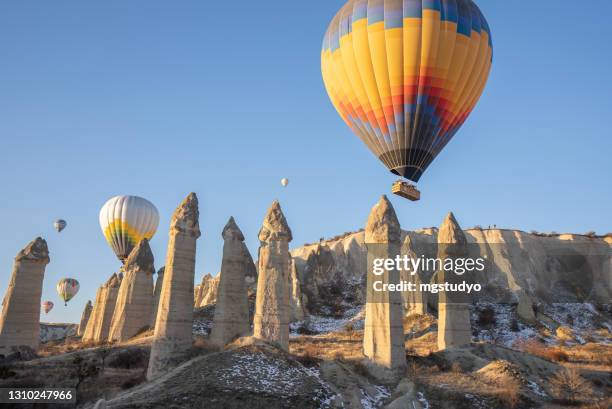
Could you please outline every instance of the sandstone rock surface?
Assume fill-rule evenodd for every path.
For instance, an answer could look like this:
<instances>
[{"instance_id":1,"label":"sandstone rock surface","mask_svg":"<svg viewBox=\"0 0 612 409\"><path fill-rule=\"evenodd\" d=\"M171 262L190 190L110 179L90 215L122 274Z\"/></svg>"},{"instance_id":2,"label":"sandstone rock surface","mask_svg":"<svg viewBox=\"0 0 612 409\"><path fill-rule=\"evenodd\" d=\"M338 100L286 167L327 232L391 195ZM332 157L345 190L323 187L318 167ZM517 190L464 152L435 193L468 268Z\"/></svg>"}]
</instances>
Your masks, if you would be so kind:
<instances>
[{"instance_id":1,"label":"sandstone rock surface","mask_svg":"<svg viewBox=\"0 0 612 409\"><path fill-rule=\"evenodd\" d=\"M373 271L374 259L380 258L384 259L394 258L400 253L401 241L401 232L400 225L392 205L386 196L382 196L379 202L373 207L366 224L365 239L368 249L367 295L363 345L364 354L372 364L398 373L406 367L403 325L403 302L401 294L395 291L389 291L377 292L373 290L375 281L381 281L386 284L396 284L400 282L400 275L398 269L386 270L380 275L375 275Z\"/></svg>"},{"instance_id":2,"label":"sandstone rock surface","mask_svg":"<svg viewBox=\"0 0 612 409\"><path fill-rule=\"evenodd\" d=\"M155 379L165 372L179 360L191 349L192 343L193 311L193 300L195 269L196 241L200 237L198 199L195 193L190 193L174 212L170 225L169 238L164 277L160 298L155 329L155 336L151 351L147 375L147 380Z\"/></svg>"},{"instance_id":3,"label":"sandstone rock surface","mask_svg":"<svg viewBox=\"0 0 612 409\"><path fill-rule=\"evenodd\" d=\"M206 274L203 278L200 285L197 285L194 290L194 307L199 308L208 306L217 302L218 291L220 279L220 276L214 277L210 274Z\"/></svg>"},{"instance_id":4,"label":"sandstone rock surface","mask_svg":"<svg viewBox=\"0 0 612 409\"><path fill-rule=\"evenodd\" d=\"M218 292L211 335L211 341L214 345L222 347L237 337L245 335L250 332L248 297L245 279L251 258L244 242L244 236L232 216L222 231L222 236L224 241L223 254Z\"/></svg>"},{"instance_id":5,"label":"sandstone rock surface","mask_svg":"<svg viewBox=\"0 0 612 409\"><path fill-rule=\"evenodd\" d=\"M462 298L460 294L449 295L442 291L439 295L438 310L438 349L443 350L447 348L462 346L471 343L471 330L469 304L463 300L450 298ZM464 258L468 256L467 239L451 211L446 217L439 230L438 237L438 258L442 260L457 258ZM453 283L461 281L461 277L451 271L439 270L437 274L438 283L448 282Z\"/></svg>"},{"instance_id":6,"label":"sandstone rock surface","mask_svg":"<svg viewBox=\"0 0 612 409\"><path fill-rule=\"evenodd\" d=\"M91 300L88 300L83 310L80 322L77 333L78 336L82 336L84 333L88 322L90 318L93 307Z\"/></svg>"},{"instance_id":7,"label":"sandstone rock surface","mask_svg":"<svg viewBox=\"0 0 612 409\"><path fill-rule=\"evenodd\" d=\"M14 260L12 275L2 305L2 314L0 318L0 353L9 353L12 347L25 346L35 349L39 347L40 327L40 309L42 290L45 268L50 260L46 241L38 237L18 253Z\"/></svg>"},{"instance_id":8,"label":"sandstone rock surface","mask_svg":"<svg viewBox=\"0 0 612 409\"><path fill-rule=\"evenodd\" d=\"M82 337L82 342L87 342L100 343L107 342L120 285L122 276L121 274L114 273L97 291L91 315Z\"/></svg>"},{"instance_id":9,"label":"sandstone rock surface","mask_svg":"<svg viewBox=\"0 0 612 409\"><path fill-rule=\"evenodd\" d=\"M288 350L289 338L290 307L289 303L291 291L289 287L290 269L290 255L287 244L292 240L292 234L278 201L274 201L266 214L259 236L260 243L257 294L254 321L254 337L278 345L281 349Z\"/></svg>"},{"instance_id":10,"label":"sandstone rock surface","mask_svg":"<svg viewBox=\"0 0 612 409\"><path fill-rule=\"evenodd\" d=\"M143 239L130 253L124 264L124 276L119 289L109 334L109 342L117 341L122 342L127 340L151 325L151 320L153 304L153 288L154 258L147 239Z\"/></svg>"},{"instance_id":11,"label":"sandstone rock surface","mask_svg":"<svg viewBox=\"0 0 612 409\"><path fill-rule=\"evenodd\" d=\"M161 267L157 273L157 277L155 283L153 298L153 306L151 322L151 326L154 327L156 322L157 313L160 297L161 291L163 284L164 275L165 267Z\"/></svg>"}]
</instances>

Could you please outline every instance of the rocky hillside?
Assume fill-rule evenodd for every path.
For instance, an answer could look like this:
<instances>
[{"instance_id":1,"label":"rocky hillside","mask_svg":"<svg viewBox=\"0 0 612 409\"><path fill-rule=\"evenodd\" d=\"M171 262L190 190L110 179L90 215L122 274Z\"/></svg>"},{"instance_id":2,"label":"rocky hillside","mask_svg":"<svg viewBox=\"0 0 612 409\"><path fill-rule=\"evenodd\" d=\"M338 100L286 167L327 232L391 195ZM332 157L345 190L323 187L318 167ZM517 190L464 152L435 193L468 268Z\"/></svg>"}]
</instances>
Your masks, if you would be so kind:
<instances>
[{"instance_id":1,"label":"rocky hillside","mask_svg":"<svg viewBox=\"0 0 612 409\"><path fill-rule=\"evenodd\" d=\"M542 303L568 303L577 302L608 303L612 297L612 237L595 237L569 234L557 235L538 235L516 230L490 229L471 229L465 231L473 257L485 257L489 262L487 269L475 279L486 289L491 301L508 300L517 303L527 319L532 306ZM367 265L367 250L364 241L364 232L360 231L294 249L292 253L301 287L302 301L309 313L341 315L344 310L364 302L363 286ZM417 256L435 257L437 252L437 228L403 232L404 252L412 251ZM422 282L432 278L423 273Z\"/></svg>"},{"instance_id":2,"label":"rocky hillside","mask_svg":"<svg viewBox=\"0 0 612 409\"><path fill-rule=\"evenodd\" d=\"M74 324L50 323L40 323L40 337L41 343L45 343L49 341L53 341L67 338L67 337L76 335L78 329L78 325Z\"/></svg>"}]
</instances>

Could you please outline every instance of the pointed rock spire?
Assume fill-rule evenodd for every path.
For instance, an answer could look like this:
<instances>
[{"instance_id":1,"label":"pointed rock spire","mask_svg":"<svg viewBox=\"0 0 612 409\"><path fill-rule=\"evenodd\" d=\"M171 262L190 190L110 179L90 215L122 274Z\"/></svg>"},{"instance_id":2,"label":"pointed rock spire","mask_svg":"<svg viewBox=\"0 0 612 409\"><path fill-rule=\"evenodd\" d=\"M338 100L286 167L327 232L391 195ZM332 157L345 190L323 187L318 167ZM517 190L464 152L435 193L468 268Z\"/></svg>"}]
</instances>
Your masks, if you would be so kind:
<instances>
[{"instance_id":1,"label":"pointed rock spire","mask_svg":"<svg viewBox=\"0 0 612 409\"><path fill-rule=\"evenodd\" d=\"M288 242L292 241L292 232L283 213L279 202L275 200L270 207L264 219L259 235L259 241L266 242L272 240L286 239Z\"/></svg>"},{"instance_id":2,"label":"pointed rock spire","mask_svg":"<svg viewBox=\"0 0 612 409\"><path fill-rule=\"evenodd\" d=\"M367 221L365 239L366 243L395 243L400 241L401 237L401 228L395 211L391 203L385 195L383 195L377 204L372 209Z\"/></svg>"},{"instance_id":3,"label":"pointed rock spire","mask_svg":"<svg viewBox=\"0 0 612 409\"><path fill-rule=\"evenodd\" d=\"M175 211L172 216L170 228L172 230L176 230L183 233L186 233L193 237L198 238L200 237L198 199L196 194L192 192L187 196Z\"/></svg>"},{"instance_id":4,"label":"pointed rock spire","mask_svg":"<svg viewBox=\"0 0 612 409\"><path fill-rule=\"evenodd\" d=\"M367 248L367 297L364 328L363 347L364 354L380 376L397 376L402 373L406 365L403 325L403 302L401 294L396 291L376 291L375 282L392 285L400 284L400 275L397 269L385 270L382 275L374 274L374 260L379 259L392 259L399 255L400 250L401 228L395 212L392 205L386 197L382 196L380 200L372 209L367 222L365 233Z\"/></svg>"},{"instance_id":5,"label":"pointed rock spire","mask_svg":"<svg viewBox=\"0 0 612 409\"><path fill-rule=\"evenodd\" d=\"M46 241L40 237L38 237L32 241L24 248L19 252L15 258L16 262L24 260L43 263L48 264L50 260L49 253Z\"/></svg>"},{"instance_id":6,"label":"pointed rock spire","mask_svg":"<svg viewBox=\"0 0 612 409\"><path fill-rule=\"evenodd\" d=\"M2 305L2 312L0 316L0 353L5 354L9 353L12 347L21 346L28 346L35 349L39 346L40 322L40 307L43 281L46 265L50 262L49 253L46 241L39 237L31 242L15 256L12 275Z\"/></svg>"},{"instance_id":7,"label":"pointed rock spire","mask_svg":"<svg viewBox=\"0 0 612 409\"><path fill-rule=\"evenodd\" d=\"M125 274L120 286L113 315L109 336L109 341L116 341L123 342L134 336L140 331L150 326L153 304L153 286L154 258L147 239L142 239L131 252L125 262L124 267Z\"/></svg>"},{"instance_id":8,"label":"pointed rock spire","mask_svg":"<svg viewBox=\"0 0 612 409\"><path fill-rule=\"evenodd\" d=\"M93 307L91 300L88 300L88 301L85 306L83 311L77 333L78 336L82 336L85 331L88 322L90 318Z\"/></svg>"},{"instance_id":9,"label":"pointed rock spire","mask_svg":"<svg viewBox=\"0 0 612 409\"><path fill-rule=\"evenodd\" d=\"M438 300L438 350L470 344L471 339L471 329L470 322L469 301L463 293L440 292ZM468 256L467 239L451 211L441 225L438 234L438 258L442 260L464 257ZM469 279L469 277L456 275L453 271L447 271L443 270L438 271L435 275L439 284L454 283Z\"/></svg>"},{"instance_id":10,"label":"pointed rock spire","mask_svg":"<svg viewBox=\"0 0 612 409\"><path fill-rule=\"evenodd\" d=\"M438 231L438 243L443 244L456 244L463 245L467 244L467 240L465 235L463 231L460 227L453 213L449 212L445 218Z\"/></svg>"},{"instance_id":11,"label":"pointed rock spire","mask_svg":"<svg viewBox=\"0 0 612 409\"><path fill-rule=\"evenodd\" d=\"M233 217L230 217L229 221L228 221L223 230L222 235L223 240L233 240L244 241L244 236L242 232L236 223Z\"/></svg>"},{"instance_id":12,"label":"pointed rock spire","mask_svg":"<svg viewBox=\"0 0 612 409\"><path fill-rule=\"evenodd\" d=\"M224 244L221 271L219 279L217 300L214 316L214 322L211 334L211 342L218 347L222 347L237 337L247 334L250 331L248 297L245 279L248 272L250 257L247 257L248 250L243 242L244 238L232 216L223 231Z\"/></svg>"},{"instance_id":13,"label":"pointed rock spire","mask_svg":"<svg viewBox=\"0 0 612 409\"><path fill-rule=\"evenodd\" d=\"M147 375L147 379L151 380L158 377L186 356L192 347L193 307L196 249L197 238L200 237L198 201L196 194L191 192L177 208L173 214L170 227L163 283L161 291L155 328L155 338L152 345Z\"/></svg>"},{"instance_id":14,"label":"pointed rock spire","mask_svg":"<svg viewBox=\"0 0 612 409\"><path fill-rule=\"evenodd\" d=\"M290 257L288 244L292 239L291 231L283 214L278 201L274 201L265 218L259 234L261 244L259 250L259 273L257 287L256 309L254 319L254 337L275 344L284 350L288 350L289 345L290 293L289 283L290 273Z\"/></svg>"}]
</instances>

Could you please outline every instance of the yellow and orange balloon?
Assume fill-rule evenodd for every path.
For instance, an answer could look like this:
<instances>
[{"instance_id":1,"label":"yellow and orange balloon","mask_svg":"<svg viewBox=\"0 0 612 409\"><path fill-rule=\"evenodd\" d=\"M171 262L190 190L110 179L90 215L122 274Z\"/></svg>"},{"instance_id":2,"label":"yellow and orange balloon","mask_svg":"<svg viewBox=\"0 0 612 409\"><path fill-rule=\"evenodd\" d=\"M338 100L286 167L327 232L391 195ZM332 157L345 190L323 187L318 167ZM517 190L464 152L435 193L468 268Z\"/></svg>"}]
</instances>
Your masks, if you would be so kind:
<instances>
[{"instance_id":1,"label":"yellow and orange balloon","mask_svg":"<svg viewBox=\"0 0 612 409\"><path fill-rule=\"evenodd\" d=\"M349 0L334 17L324 37L321 58L321 68L326 89L335 108L346 123L391 172L416 182L465 121L475 106L483 91L491 69L493 50L490 27L478 6L471 0Z\"/></svg>"}]
</instances>

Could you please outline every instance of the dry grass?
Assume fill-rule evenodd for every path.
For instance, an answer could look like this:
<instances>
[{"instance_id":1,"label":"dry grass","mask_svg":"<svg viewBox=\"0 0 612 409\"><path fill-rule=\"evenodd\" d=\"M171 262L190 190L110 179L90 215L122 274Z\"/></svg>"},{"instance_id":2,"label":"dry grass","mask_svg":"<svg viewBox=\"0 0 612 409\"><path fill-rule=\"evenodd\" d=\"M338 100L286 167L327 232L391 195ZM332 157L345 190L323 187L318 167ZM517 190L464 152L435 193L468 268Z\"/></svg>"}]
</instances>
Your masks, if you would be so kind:
<instances>
[{"instance_id":1,"label":"dry grass","mask_svg":"<svg viewBox=\"0 0 612 409\"><path fill-rule=\"evenodd\" d=\"M562 369L550 379L550 393L559 403L568 403L573 404L578 403L591 396L593 391L590 383L581 376L579 371L575 369Z\"/></svg>"},{"instance_id":2,"label":"dry grass","mask_svg":"<svg viewBox=\"0 0 612 409\"><path fill-rule=\"evenodd\" d=\"M532 339L533 340L528 340L516 342L513 347L517 349L530 354L550 361L557 362L567 362L569 358L568 354L561 348L557 347L553 347L547 346L540 342Z\"/></svg>"}]
</instances>

